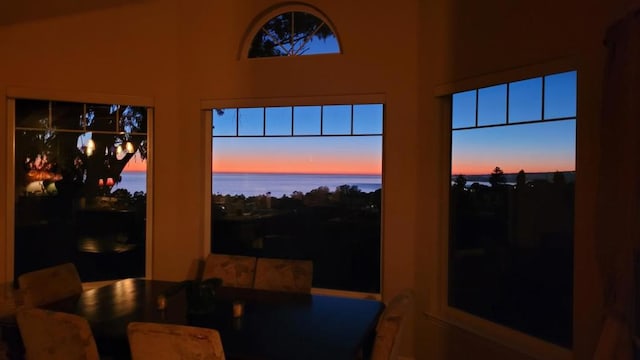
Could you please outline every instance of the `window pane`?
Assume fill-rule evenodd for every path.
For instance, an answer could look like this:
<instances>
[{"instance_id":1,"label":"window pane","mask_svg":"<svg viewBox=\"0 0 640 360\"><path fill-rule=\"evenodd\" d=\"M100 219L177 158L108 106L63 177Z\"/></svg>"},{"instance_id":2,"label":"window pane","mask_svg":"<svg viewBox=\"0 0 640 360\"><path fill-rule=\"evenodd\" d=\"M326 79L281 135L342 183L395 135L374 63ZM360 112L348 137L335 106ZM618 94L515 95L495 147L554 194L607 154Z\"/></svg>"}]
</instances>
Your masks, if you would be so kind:
<instances>
[{"instance_id":1,"label":"window pane","mask_svg":"<svg viewBox=\"0 0 640 360\"><path fill-rule=\"evenodd\" d=\"M325 54L335 53L339 53L340 49L338 41L335 35L331 34L322 39L314 37L308 42L307 49L304 53L304 55Z\"/></svg>"},{"instance_id":2,"label":"window pane","mask_svg":"<svg viewBox=\"0 0 640 360\"><path fill-rule=\"evenodd\" d=\"M246 136L247 135L263 135L264 117L264 108L260 107L261 108L242 108L238 109L238 134Z\"/></svg>"},{"instance_id":3,"label":"window pane","mask_svg":"<svg viewBox=\"0 0 640 360\"><path fill-rule=\"evenodd\" d=\"M147 129L146 128L146 108L142 107L136 107L125 105L120 107L119 126L119 130L128 133L145 133Z\"/></svg>"},{"instance_id":4,"label":"window pane","mask_svg":"<svg viewBox=\"0 0 640 360\"><path fill-rule=\"evenodd\" d=\"M87 107L87 127L91 127L92 131L108 131L115 132L117 131L116 127L117 105L97 104L89 104Z\"/></svg>"},{"instance_id":5,"label":"window pane","mask_svg":"<svg viewBox=\"0 0 640 360\"><path fill-rule=\"evenodd\" d=\"M476 89L471 91L468 91L454 94L452 98L452 128L455 129L457 128L472 127L476 125Z\"/></svg>"},{"instance_id":6,"label":"window pane","mask_svg":"<svg viewBox=\"0 0 640 360\"><path fill-rule=\"evenodd\" d=\"M50 126L49 119L49 101L21 99L16 99L16 110L15 115L16 127L33 128L46 128Z\"/></svg>"},{"instance_id":7,"label":"window pane","mask_svg":"<svg viewBox=\"0 0 640 360\"><path fill-rule=\"evenodd\" d=\"M502 124L506 123L506 85L499 85L490 87L479 89L478 94L478 125L482 126L487 125Z\"/></svg>"},{"instance_id":8,"label":"window pane","mask_svg":"<svg viewBox=\"0 0 640 360\"><path fill-rule=\"evenodd\" d=\"M539 122L457 130L452 131L448 289L448 305L463 311L565 347L571 347L572 340L573 284L573 238L576 138L576 119ZM542 109L540 77L510 84L509 111L513 121L540 120ZM480 90L480 105L493 104L496 117L507 108L502 98L506 84ZM454 106L462 107L454 94L453 98Z\"/></svg>"},{"instance_id":9,"label":"window pane","mask_svg":"<svg viewBox=\"0 0 640 360\"><path fill-rule=\"evenodd\" d=\"M347 105L328 105L323 107L323 113L322 117L323 125L323 134L330 134L334 135L347 134L351 134L351 106Z\"/></svg>"},{"instance_id":10,"label":"window pane","mask_svg":"<svg viewBox=\"0 0 640 360\"><path fill-rule=\"evenodd\" d=\"M292 131L292 107L267 107L266 110L266 135L291 135Z\"/></svg>"},{"instance_id":11,"label":"window pane","mask_svg":"<svg viewBox=\"0 0 640 360\"><path fill-rule=\"evenodd\" d=\"M551 75L545 77L544 112L544 118L548 119L566 117L576 117L576 92L577 88L576 77L576 71L557 74Z\"/></svg>"},{"instance_id":12,"label":"window pane","mask_svg":"<svg viewBox=\"0 0 640 360\"><path fill-rule=\"evenodd\" d=\"M531 79L510 83L509 88L509 122L513 123L525 121L541 120L542 112L542 78L534 78Z\"/></svg>"},{"instance_id":13,"label":"window pane","mask_svg":"<svg viewBox=\"0 0 640 360\"><path fill-rule=\"evenodd\" d=\"M123 127L129 114L125 106L106 104L86 104L70 102L52 102L53 126L42 130L16 130L15 169L15 221L14 276L54 264L71 262L76 265L82 281L98 281L145 276L146 216L146 179L147 135L139 132L125 137L121 131L115 131L117 115L120 110ZM16 124L23 117L43 112L42 102L16 101ZM86 132L80 131L82 119L86 120ZM146 109L139 108L141 115L146 117ZM88 109L85 117L84 108Z\"/></svg>"},{"instance_id":14,"label":"window pane","mask_svg":"<svg viewBox=\"0 0 640 360\"><path fill-rule=\"evenodd\" d=\"M380 270L382 167L382 135L340 136L320 136L321 106L295 106L294 111L294 136L219 137L212 140L212 179L211 252L278 258L309 259L313 261L313 287L376 293L380 292ZM382 104L367 104L360 108L360 126L363 131L382 131ZM332 106L329 114L351 114L351 105ZM267 124L271 119L271 110L285 113L285 108L267 108Z\"/></svg>"},{"instance_id":15,"label":"window pane","mask_svg":"<svg viewBox=\"0 0 640 360\"><path fill-rule=\"evenodd\" d=\"M229 108L225 109L213 109L213 136L232 136L236 135L237 128L236 126L237 108Z\"/></svg>"},{"instance_id":16,"label":"window pane","mask_svg":"<svg viewBox=\"0 0 640 360\"><path fill-rule=\"evenodd\" d=\"M361 105L353 105L353 130L354 134L382 134L383 124L383 108L382 104L365 104Z\"/></svg>"},{"instance_id":17,"label":"window pane","mask_svg":"<svg viewBox=\"0 0 640 360\"><path fill-rule=\"evenodd\" d=\"M248 58L283 56L294 56L329 53L339 53L339 45L336 37L326 23L314 15L306 12L285 12L272 18L263 25L254 36L248 54Z\"/></svg>"},{"instance_id":18,"label":"window pane","mask_svg":"<svg viewBox=\"0 0 640 360\"><path fill-rule=\"evenodd\" d=\"M320 135L321 119L321 106L294 106L294 135Z\"/></svg>"},{"instance_id":19,"label":"window pane","mask_svg":"<svg viewBox=\"0 0 640 360\"><path fill-rule=\"evenodd\" d=\"M82 103L61 102L52 102L52 123L54 127L58 128L78 130L82 130L85 124L84 113L84 107Z\"/></svg>"}]
</instances>

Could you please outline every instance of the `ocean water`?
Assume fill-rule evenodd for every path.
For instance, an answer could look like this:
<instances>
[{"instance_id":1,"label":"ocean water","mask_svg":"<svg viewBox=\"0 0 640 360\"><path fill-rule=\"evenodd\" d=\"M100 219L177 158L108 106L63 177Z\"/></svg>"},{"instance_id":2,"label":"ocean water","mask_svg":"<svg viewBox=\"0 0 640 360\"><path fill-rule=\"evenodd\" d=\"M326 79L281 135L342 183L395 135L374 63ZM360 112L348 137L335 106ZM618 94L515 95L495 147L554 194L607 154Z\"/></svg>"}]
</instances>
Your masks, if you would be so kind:
<instances>
[{"instance_id":1,"label":"ocean water","mask_svg":"<svg viewBox=\"0 0 640 360\"><path fill-rule=\"evenodd\" d=\"M375 175L293 174L263 174L247 173L243 174L237 173L212 173L212 193L226 195L240 195L251 196L262 195L270 192L271 196L279 198L285 195L289 196L295 191L306 193L321 186L326 186L332 192L339 186L344 185L357 186L362 192L371 192L381 188L381 175ZM146 192L146 174L139 172L122 172L122 182L114 186L112 190L121 189L126 189L131 193L139 191Z\"/></svg>"}]
</instances>

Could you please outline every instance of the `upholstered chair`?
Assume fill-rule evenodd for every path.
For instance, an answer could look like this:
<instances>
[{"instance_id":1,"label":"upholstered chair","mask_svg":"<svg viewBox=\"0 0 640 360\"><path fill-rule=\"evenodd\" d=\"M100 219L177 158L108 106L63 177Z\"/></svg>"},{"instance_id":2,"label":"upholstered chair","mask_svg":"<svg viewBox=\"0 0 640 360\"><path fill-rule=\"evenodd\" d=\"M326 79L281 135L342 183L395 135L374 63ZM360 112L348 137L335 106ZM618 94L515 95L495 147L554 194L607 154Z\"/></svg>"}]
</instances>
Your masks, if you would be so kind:
<instances>
[{"instance_id":1,"label":"upholstered chair","mask_svg":"<svg viewBox=\"0 0 640 360\"><path fill-rule=\"evenodd\" d=\"M206 259L202 275L202 279L207 279L216 277L222 279L222 286L249 288L253 287L256 265L256 258L247 256L236 255L216 254L211 253Z\"/></svg>"},{"instance_id":2,"label":"upholstered chair","mask_svg":"<svg viewBox=\"0 0 640 360\"><path fill-rule=\"evenodd\" d=\"M92 334L91 329L86 319L76 315L45 310L37 308L29 308L23 307L15 314L26 354L25 359L32 360L98 360L99 356L95 341Z\"/></svg>"},{"instance_id":3,"label":"upholstered chair","mask_svg":"<svg viewBox=\"0 0 640 360\"><path fill-rule=\"evenodd\" d=\"M74 295L80 294L83 290L81 281L75 265L71 263L66 263L22 274L18 278L18 284L23 293L24 304L27 306L38 306L59 300Z\"/></svg>"},{"instance_id":4,"label":"upholstered chair","mask_svg":"<svg viewBox=\"0 0 640 360\"><path fill-rule=\"evenodd\" d=\"M131 322L127 328L132 360L171 360L175 359L188 360L224 360L225 357L220 336L218 330L190 326L144 322Z\"/></svg>"},{"instance_id":5,"label":"upholstered chair","mask_svg":"<svg viewBox=\"0 0 640 360\"><path fill-rule=\"evenodd\" d=\"M8 283L0 285L0 317L5 317L15 315L17 309L22 303L22 291L13 287L13 284ZM9 346L4 341L0 340L0 360L9 360ZM0 339L2 339L2 329L0 329Z\"/></svg>"},{"instance_id":6,"label":"upholstered chair","mask_svg":"<svg viewBox=\"0 0 640 360\"><path fill-rule=\"evenodd\" d=\"M378 321L376 328L376 335L371 355L371 360L393 360L397 359L398 351L407 320L413 310L414 299L414 295L412 291L407 289L401 292L391 299L385 308Z\"/></svg>"},{"instance_id":7,"label":"upholstered chair","mask_svg":"<svg viewBox=\"0 0 640 360\"><path fill-rule=\"evenodd\" d=\"M303 293L309 293L312 285L313 269L313 261L305 260L274 259L270 258L258 258L254 284L254 288L266 290L281 291Z\"/></svg>"}]
</instances>

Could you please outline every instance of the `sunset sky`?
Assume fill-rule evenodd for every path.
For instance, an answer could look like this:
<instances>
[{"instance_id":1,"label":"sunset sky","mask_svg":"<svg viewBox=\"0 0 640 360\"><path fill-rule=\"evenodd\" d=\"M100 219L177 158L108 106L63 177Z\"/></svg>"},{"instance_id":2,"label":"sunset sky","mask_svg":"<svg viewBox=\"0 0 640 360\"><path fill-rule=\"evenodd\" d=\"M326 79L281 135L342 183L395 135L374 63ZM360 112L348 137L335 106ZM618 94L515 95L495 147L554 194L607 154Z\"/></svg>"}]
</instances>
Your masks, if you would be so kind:
<instances>
[{"instance_id":1,"label":"sunset sky","mask_svg":"<svg viewBox=\"0 0 640 360\"><path fill-rule=\"evenodd\" d=\"M538 172L575 171L576 127L576 71L546 76L542 77L500 85L454 94L452 128L474 126L477 115L478 125L505 124L508 116L509 123L516 125L457 130L452 133L451 174L477 175L488 174L498 165L505 173L516 173L522 169L529 173ZM214 137L212 149L212 170L216 172L267 173L382 174L382 135L372 136L253 137ZM325 106L322 110L317 106L226 109L224 115L214 115L215 135L235 135L236 127L235 118L239 118L238 132L244 135L284 135L291 133L291 119L293 115L295 134L317 135L321 126L324 134L341 134L350 132L351 106ZM383 106L379 104L354 105L354 134L382 133ZM125 171L144 171L147 163L136 157L129 162ZM564 120L526 124L514 124L518 122L563 118Z\"/></svg>"},{"instance_id":2,"label":"sunset sky","mask_svg":"<svg viewBox=\"0 0 640 360\"><path fill-rule=\"evenodd\" d=\"M575 71L544 76L531 79L514 82L480 89L453 94L452 123L452 174L475 175L489 174L497 165L506 173L516 173L522 169L527 173L538 172L575 171L576 127L576 87L577 75ZM454 129L474 126L477 118L478 126L488 125L505 124L508 118L509 124L515 125L457 130ZM520 122L567 118L564 120L526 124L516 124Z\"/></svg>"}]
</instances>

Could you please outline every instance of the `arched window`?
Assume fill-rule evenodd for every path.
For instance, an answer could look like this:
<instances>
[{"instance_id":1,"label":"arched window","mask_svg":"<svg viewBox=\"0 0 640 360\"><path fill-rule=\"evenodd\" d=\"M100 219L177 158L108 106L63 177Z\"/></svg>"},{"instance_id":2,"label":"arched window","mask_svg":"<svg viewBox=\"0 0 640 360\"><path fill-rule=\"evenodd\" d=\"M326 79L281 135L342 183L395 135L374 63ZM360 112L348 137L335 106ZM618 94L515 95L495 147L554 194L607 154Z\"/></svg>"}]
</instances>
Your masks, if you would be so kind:
<instances>
[{"instance_id":1,"label":"arched window","mask_svg":"<svg viewBox=\"0 0 640 360\"><path fill-rule=\"evenodd\" d=\"M326 18L318 10L305 6L297 6L293 9L289 7L285 10L271 11L257 22L251 33L252 37L245 54L250 58L306 55L340 53L340 47L336 34Z\"/></svg>"}]
</instances>

